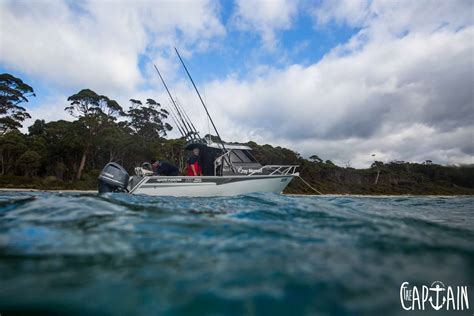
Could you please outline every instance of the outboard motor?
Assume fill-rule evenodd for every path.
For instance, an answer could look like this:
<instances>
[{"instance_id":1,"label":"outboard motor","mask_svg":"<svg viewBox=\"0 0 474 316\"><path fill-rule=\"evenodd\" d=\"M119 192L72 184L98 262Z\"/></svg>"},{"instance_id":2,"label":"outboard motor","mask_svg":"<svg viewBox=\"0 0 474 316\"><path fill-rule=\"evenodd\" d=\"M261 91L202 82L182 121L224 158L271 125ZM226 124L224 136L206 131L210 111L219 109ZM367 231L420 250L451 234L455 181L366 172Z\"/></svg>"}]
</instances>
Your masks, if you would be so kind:
<instances>
[{"instance_id":1,"label":"outboard motor","mask_svg":"<svg viewBox=\"0 0 474 316\"><path fill-rule=\"evenodd\" d=\"M117 192L127 192L127 188L129 180L129 176L125 169L117 163L111 162L106 165L101 172L98 178L98 193Z\"/></svg>"}]
</instances>

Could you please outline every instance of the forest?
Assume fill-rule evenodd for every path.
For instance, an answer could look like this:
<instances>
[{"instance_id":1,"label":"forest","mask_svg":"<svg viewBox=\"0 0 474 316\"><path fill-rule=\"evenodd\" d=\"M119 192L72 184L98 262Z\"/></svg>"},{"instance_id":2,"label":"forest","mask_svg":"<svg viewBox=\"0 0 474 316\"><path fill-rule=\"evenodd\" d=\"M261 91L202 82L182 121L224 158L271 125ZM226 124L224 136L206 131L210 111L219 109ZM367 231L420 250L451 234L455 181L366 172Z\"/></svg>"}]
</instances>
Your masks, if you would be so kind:
<instances>
[{"instance_id":1,"label":"forest","mask_svg":"<svg viewBox=\"0 0 474 316\"><path fill-rule=\"evenodd\" d=\"M113 161L120 163L131 173L134 167L146 161L167 160L183 169L188 153L183 149L186 142L184 138L168 139L168 134L173 128L170 113L151 97L145 100L130 99L129 105L120 105L117 101L88 89L83 89L65 99L64 110L71 115L72 121L61 120L48 122L37 118L25 134L20 131L25 120L31 118L26 106L35 93L33 87L13 75L5 73L0 75L0 188L13 188L51 190L77 189L82 190L96 190L97 177L104 164ZM368 169L355 169L348 166L341 167L328 160L324 160L315 154L306 159L293 150L269 145L260 145L251 141L246 144L251 147L256 158L261 164L300 164L300 173L305 180L324 194L440 194L445 195L474 194L474 166L442 166L429 160L417 163L401 161L382 162L377 160ZM286 188L286 193L301 194L315 194L301 180L296 179Z\"/></svg>"}]
</instances>

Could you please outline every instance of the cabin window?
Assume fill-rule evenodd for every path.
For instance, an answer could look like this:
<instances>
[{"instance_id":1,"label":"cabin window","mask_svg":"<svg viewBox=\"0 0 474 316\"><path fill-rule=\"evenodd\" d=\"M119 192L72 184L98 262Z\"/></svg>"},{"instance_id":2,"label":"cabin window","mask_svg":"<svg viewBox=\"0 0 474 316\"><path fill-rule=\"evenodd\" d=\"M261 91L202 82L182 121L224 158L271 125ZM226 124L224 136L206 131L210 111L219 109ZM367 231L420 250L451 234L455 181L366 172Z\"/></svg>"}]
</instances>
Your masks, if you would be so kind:
<instances>
[{"instance_id":1,"label":"cabin window","mask_svg":"<svg viewBox=\"0 0 474 316\"><path fill-rule=\"evenodd\" d=\"M257 161L250 152L249 150L242 150L242 153L246 155L245 156L251 161L249 162L257 163Z\"/></svg>"},{"instance_id":2,"label":"cabin window","mask_svg":"<svg viewBox=\"0 0 474 316\"><path fill-rule=\"evenodd\" d=\"M251 163L252 162L246 154L241 150L234 150L233 153L238 157L240 161L239 162L247 163Z\"/></svg>"},{"instance_id":3,"label":"cabin window","mask_svg":"<svg viewBox=\"0 0 474 316\"><path fill-rule=\"evenodd\" d=\"M240 164L245 163L258 163L248 150L232 149L229 155L229 156L232 163ZM227 160L228 159L224 159L225 165L228 165Z\"/></svg>"},{"instance_id":4,"label":"cabin window","mask_svg":"<svg viewBox=\"0 0 474 316\"><path fill-rule=\"evenodd\" d=\"M238 155L237 155L235 151L232 151L230 154L230 159L232 163L242 163L242 161Z\"/></svg>"}]
</instances>

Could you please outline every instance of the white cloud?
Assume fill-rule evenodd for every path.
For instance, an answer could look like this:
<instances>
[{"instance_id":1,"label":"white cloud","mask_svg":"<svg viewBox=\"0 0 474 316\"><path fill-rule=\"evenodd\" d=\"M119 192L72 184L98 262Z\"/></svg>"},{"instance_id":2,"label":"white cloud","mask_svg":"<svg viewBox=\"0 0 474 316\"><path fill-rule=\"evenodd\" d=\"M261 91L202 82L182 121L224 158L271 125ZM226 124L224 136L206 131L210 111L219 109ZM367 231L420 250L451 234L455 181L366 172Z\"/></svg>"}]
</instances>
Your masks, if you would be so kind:
<instances>
[{"instance_id":1,"label":"white cloud","mask_svg":"<svg viewBox=\"0 0 474 316\"><path fill-rule=\"evenodd\" d=\"M334 48L321 60L307 66L295 64L282 69L256 65L245 79L230 74L226 79L197 83L224 139L235 141L251 140L285 146L297 150L305 155L317 154L340 164L350 161L353 166L368 166L372 160L371 154L384 161L394 160L421 161L429 159L439 163L472 163L474 151L474 28L472 18L473 4L469 1L323 1L321 5L310 10L317 28L325 27L330 23L338 23L359 29L349 41ZM138 67L139 54L145 54L160 67L174 95L178 97L203 134L209 131L207 118L191 86L185 81L176 80L177 64L174 56L166 54L179 39L182 54L188 57L196 51L205 49L226 32L218 19L219 5L211 2L162 2L158 4L146 2L125 2L113 7L109 2L83 2L80 7L71 7L62 2L40 5L34 10L24 10L23 3L2 1L0 5L1 31L1 63L11 67L69 87L87 86L116 99L126 108L130 97L141 99L152 97L166 105L168 99L153 69L141 73ZM283 1L238 1L232 20L241 31L257 31L267 49L278 50L277 33L291 28L298 11L297 2ZM48 100L31 114L40 117L51 114L53 119L63 118L66 96L61 96L62 106L56 106L56 100Z\"/></svg>"},{"instance_id":2,"label":"white cloud","mask_svg":"<svg viewBox=\"0 0 474 316\"><path fill-rule=\"evenodd\" d=\"M334 0L330 1L323 1L318 7L314 8L312 13L318 25L321 26L333 21L342 24L346 24L350 26L363 26L369 14L368 8L370 4L370 0Z\"/></svg>"},{"instance_id":3,"label":"white cloud","mask_svg":"<svg viewBox=\"0 0 474 316\"><path fill-rule=\"evenodd\" d=\"M208 1L177 2L161 1L118 2L100 1L71 2L66 1L0 1L0 63L6 67L24 72L63 87L85 86L104 91L121 90L133 91L143 80L138 64L140 54L159 55L160 49L172 47L178 42L186 48L196 45L200 47L214 37L223 35L225 31L217 16L219 7Z\"/></svg>"},{"instance_id":4,"label":"white cloud","mask_svg":"<svg viewBox=\"0 0 474 316\"><path fill-rule=\"evenodd\" d=\"M23 128L20 129L24 133L28 133L28 127L34 123L37 119L44 120L47 122L51 121L64 120L71 121L75 119L68 114L64 109L68 105L66 100L69 96L61 94L52 96L46 97L40 105L36 107L28 107L28 112L31 116L31 118L26 120L23 123Z\"/></svg>"},{"instance_id":5,"label":"white cloud","mask_svg":"<svg viewBox=\"0 0 474 316\"><path fill-rule=\"evenodd\" d=\"M202 50L215 38L225 35L225 29L218 18L219 4L211 1L86 1L81 2L67 1L0 1L0 64L8 71L20 71L49 87L47 96L39 95L33 106L27 106L32 119L25 121L23 131L37 119L54 120L71 118L63 109L68 105L67 97L83 88L88 88L117 100L124 108L128 108L130 96L145 99L150 97L155 98L157 93L141 86L151 81L156 81L157 77L154 69L147 65L143 74L139 68L140 56L146 55L149 61L155 62L163 70L171 74L177 66L175 56L170 54L174 45L178 46L188 55L197 50Z\"/></svg>"},{"instance_id":6,"label":"white cloud","mask_svg":"<svg viewBox=\"0 0 474 316\"><path fill-rule=\"evenodd\" d=\"M265 48L272 50L276 48L277 41L275 32L290 29L292 22L298 11L298 2L289 0L260 0L256 1L236 0L236 10L233 17L234 22L238 29L248 31L255 31L259 33Z\"/></svg>"},{"instance_id":7,"label":"white cloud","mask_svg":"<svg viewBox=\"0 0 474 316\"><path fill-rule=\"evenodd\" d=\"M408 0L394 1L372 0L323 0L321 4L313 8L312 14L317 26L323 26L330 22L356 27L363 28L362 32L372 40L384 40L388 37L397 37L407 32L431 33L443 28L452 31L472 24L473 5L471 0L454 0L450 1L434 0L424 0L412 1Z\"/></svg>"},{"instance_id":8,"label":"white cloud","mask_svg":"<svg viewBox=\"0 0 474 316\"><path fill-rule=\"evenodd\" d=\"M242 140L253 139L285 145L308 155L315 153L334 160L341 164L349 160L357 167L369 163L371 153L377 152L379 159L425 160L430 159L442 163L471 163L473 158L474 114L473 75L474 31L466 2L441 3L438 8L432 8L434 4L415 5L372 2L345 8L346 15L332 17L350 24L364 26L348 43L335 48L320 61L307 67L293 65L281 70L270 70L254 79L239 81L234 78L209 83L207 87L209 99L223 126L232 126L224 134L224 138ZM331 18L326 16L322 21L327 23Z\"/></svg>"}]
</instances>

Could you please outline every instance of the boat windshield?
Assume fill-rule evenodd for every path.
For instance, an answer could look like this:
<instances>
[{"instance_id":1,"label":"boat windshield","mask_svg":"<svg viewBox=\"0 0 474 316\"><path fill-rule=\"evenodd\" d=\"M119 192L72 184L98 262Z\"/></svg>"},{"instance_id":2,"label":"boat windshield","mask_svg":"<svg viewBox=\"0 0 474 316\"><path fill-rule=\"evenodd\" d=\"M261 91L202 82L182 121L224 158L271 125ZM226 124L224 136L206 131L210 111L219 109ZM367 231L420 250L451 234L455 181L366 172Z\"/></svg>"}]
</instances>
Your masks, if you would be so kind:
<instances>
[{"instance_id":1,"label":"boat windshield","mask_svg":"<svg viewBox=\"0 0 474 316\"><path fill-rule=\"evenodd\" d=\"M233 163L255 163L256 161L254 157L246 150L232 150L232 152L230 155L232 164Z\"/></svg>"}]
</instances>

